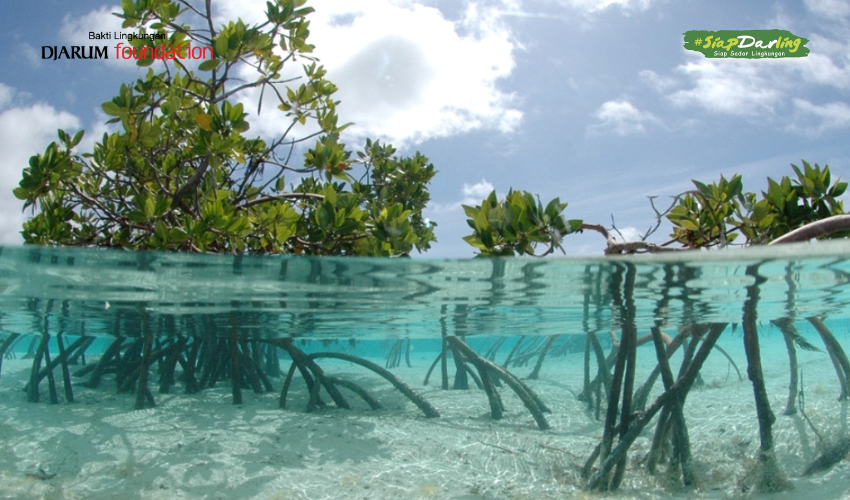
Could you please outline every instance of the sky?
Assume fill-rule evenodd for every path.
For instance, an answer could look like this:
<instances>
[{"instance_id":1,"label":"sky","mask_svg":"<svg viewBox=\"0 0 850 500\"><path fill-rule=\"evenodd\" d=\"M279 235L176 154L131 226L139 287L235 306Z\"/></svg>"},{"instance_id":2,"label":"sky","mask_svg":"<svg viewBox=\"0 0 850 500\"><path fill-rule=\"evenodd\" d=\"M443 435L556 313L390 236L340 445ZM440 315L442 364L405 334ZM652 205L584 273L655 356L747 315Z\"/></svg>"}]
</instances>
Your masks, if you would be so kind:
<instances>
[{"instance_id":1,"label":"sky","mask_svg":"<svg viewBox=\"0 0 850 500\"><path fill-rule=\"evenodd\" d=\"M538 193L544 203L555 196L569 203L564 216L616 227L630 240L654 224L655 215L646 197L657 195L658 206L669 204L670 197L691 188L691 178L709 182L740 172L748 192L766 189L766 178L793 174L790 166L803 160L830 166L835 176L850 177L850 2L838 0L756 2L665 0L312 0L310 41L337 87L341 122L354 122L343 139L350 148L359 149L367 137L394 144L404 156L420 151L437 167L426 216L437 223L437 239L427 257L471 257L475 251L461 239L470 232L461 205L478 203L494 189L501 197L511 188ZM0 128L0 245L21 245L20 226L28 215L12 194L29 159L56 139L56 129L86 130L83 151L107 130L100 104L111 99L121 85L144 74L128 60L42 60L42 46L93 45L89 31L122 31L115 13L121 4L94 0L34 0L0 2ZM775 59L713 59L683 47L683 33L692 30L745 30L783 29L808 39L808 57ZM218 19L260 22L266 0L212 0ZM568 235L563 243L568 255L601 255L605 241L597 234ZM266 112L252 119L251 132L269 137L282 131L280 117ZM663 227L649 240L664 242L670 231Z\"/></svg>"}]
</instances>

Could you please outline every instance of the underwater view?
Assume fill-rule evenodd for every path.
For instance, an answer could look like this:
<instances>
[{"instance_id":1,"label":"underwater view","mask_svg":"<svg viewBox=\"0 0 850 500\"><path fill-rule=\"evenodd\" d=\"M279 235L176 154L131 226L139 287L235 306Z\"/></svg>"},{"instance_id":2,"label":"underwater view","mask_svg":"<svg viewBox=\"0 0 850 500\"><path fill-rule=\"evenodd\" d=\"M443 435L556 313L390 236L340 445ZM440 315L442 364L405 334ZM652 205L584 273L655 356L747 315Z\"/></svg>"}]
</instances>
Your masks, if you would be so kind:
<instances>
[{"instance_id":1,"label":"underwater view","mask_svg":"<svg viewBox=\"0 0 850 500\"><path fill-rule=\"evenodd\" d=\"M43 499L349 499L778 498L850 498L850 477L847 402L850 392L850 364L844 350L850 341L850 243L837 241L713 252L594 258L505 258L454 260L208 255L37 247L0 247L0 498Z\"/></svg>"}]
</instances>

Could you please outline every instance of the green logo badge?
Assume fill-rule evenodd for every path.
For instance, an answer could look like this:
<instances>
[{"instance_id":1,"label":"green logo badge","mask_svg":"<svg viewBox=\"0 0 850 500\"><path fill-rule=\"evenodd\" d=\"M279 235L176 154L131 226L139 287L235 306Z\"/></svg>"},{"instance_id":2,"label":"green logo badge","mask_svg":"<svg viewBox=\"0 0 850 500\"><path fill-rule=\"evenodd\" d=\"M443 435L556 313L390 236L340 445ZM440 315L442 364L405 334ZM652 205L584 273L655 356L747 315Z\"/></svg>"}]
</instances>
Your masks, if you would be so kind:
<instances>
[{"instance_id":1,"label":"green logo badge","mask_svg":"<svg viewBox=\"0 0 850 500\"><path fill-rule=\"evenodd\" d=\"M688 31L684 33L684 48L702 53L709 58L745 58L754 59L763 58L804 57L809 54L809 49L804 46L809 41L784 30L722 30L720 31Z\"/></svg>"}]
</instances>

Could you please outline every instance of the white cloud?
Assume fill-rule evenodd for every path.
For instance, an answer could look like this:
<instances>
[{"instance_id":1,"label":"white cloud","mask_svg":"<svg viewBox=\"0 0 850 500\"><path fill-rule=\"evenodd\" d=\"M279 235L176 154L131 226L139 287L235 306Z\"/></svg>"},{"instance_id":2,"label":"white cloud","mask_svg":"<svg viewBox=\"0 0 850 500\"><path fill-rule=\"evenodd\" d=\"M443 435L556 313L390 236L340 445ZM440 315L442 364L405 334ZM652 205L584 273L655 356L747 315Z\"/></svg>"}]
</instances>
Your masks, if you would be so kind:
<instances>
[{"instance_id":1,"label":"white cloud","mask_svg":"<svg viewBox=\"0 0 850 500\"><path fill-rule=\"evenodd\" d=\"M343 122L355 122L346 134L356 139L371 137L402 145L484 129L507 133L514 131L522 121L522 112L517 108L515 96L499 89L499 81L511 74L515 65L513 57L515 46L508 31L500 26L497 10L470 4L458 20L449 20L437 9L418 2L399 0L316 0L311 4L317 11L310 16L310 42L316 46L315 54L328 71L328 78L340 88L335 97L341 101L338 112ZM265 1L226 0L218 3L222 19L237 16L258 23L265 7ZM265 113L253 123L255 129L266 135L279 134L288 124L282 113ZM247 109L256 108L257 93L248 97Z\"/></svg>"},{"instance_id":2,"label":"white cloud","mask_svg":"<svg viewBox=\"0 0 850 500\"><path fill-rule=\"evenodd\" d=\"M122 29L122 20L111 13L121 11L120 7L104 5L98 9L89 12L79 17L64 16L59 32L60 36L64 43L70 45L93 46L106 46L109 59L102 62L114 67L135 68L134 61L116 59L114 46L119 42L115 40L94 40L89 38L89 32L105 32L109 33L127 31Z\"/></svg>"},{"instance_id":3,"label":"white cloud","mask_svg":"<svg viewBox=\"0 0 850 500\"><path fill-rule=\"evenodd\" d=\"M122 125L119 123L106 124L112 118L104 113L99 107L92 110L92 114L95 118L89 126L85 128L85 133L79 145L74 150L78 152L92 152L96 142L100 142L103 138L104 134L110 135L116 132L124 131Z\"/></svg>"},{"instance_id":4,"label":"white cloud","mask_svg":"<svg viewBox=\"0 0 850 500\"><path fill-rule=\"evenodd\" d=\"M468 205L475 205L480 204L494 189L494 185L484 179L481 181L472 185L464 183L462 193L463 191L463 199L461 204Z\"/></svg>"},{"instance_id":5,"label":"white cloud","mask_svg":"<svg viewBox=\"0 0 850 500\"><path fill-rule=\"evenodd\" d=\"M850 67L848 67L848 53L850 53L850 45L844 41L840 41L817 35L810 35L811 39L807 44L808 47L818 47L802 59L785 59L781 61L784 68L788 69L791 78L800 78L806 82L842 89L850 88Z\"/></svg>"},{"instance_id":6,"label":"white cloud","mask_svg":"<svg viewBox=\"0 0 850 500\"><path fill-rule=\"evenodd\" d=\"M16 52L22 55L29 63L31 67L36 68L40 67L42 60L36 48L29 44L24 42L18 45Z\"/></svg>"},{"instance_id":7,"label":"white cloud","mask_svg":"<svg viewBox=\"0 0 850 500\"><path fill-rule=\"evenodd\" d=\"M119 58L117 46L122 43L121 54L128 45L127 39L90 39L90 33L108 33L115 38L117 32L127 35L139 33L137 28L122 28L123 20L112 13L122 12L122 8L118 5L104 5L81 16L75 17L68 15L64 16L59 32L60 37L65 45L106 47L108 59L101 59L97 61L112 67L135 71L145 74L149 68L138 68L135 59ZM193 69L201 60L185 59L182 62ZM162 70L161 62L157 62L152 67L155 71ZM24 51L26 58L32 58L29 49ZM36 65L40 64L40 60L33 61ZM147 29L148 34L155 30ZM40 58L40 52L36 55Z\"/></svg>"},{"instance_id":8,"label":"white cloud","mask_svg":"<svg viewBox=\"0 0 850 500\"><path fill-rule=\"evenodd\" d=\"M497 83L513 72L515 43L500 21L498 8L470 3L459 20L447 20L438 9L410 0L316 0L310 3L317 11L310 16L310 42L317 47L315 54L328 71L328 78L341 89L334 97L343 103L338 107L341 123L355 122L347 131L348 139L377 138L400 146L481 129L490 129L506 134L515 131L522 122L523 113L517 108L514 95L500 90ZM122 20L112 14L121 10L119 6L103 6L78 17L64 16L59 32L63 42L70 45L102 45L107 47L110 59L105 63L135 70L134 61L115 59L115 41L89 40L89 32L130 32L121 28ZM220 0L214 4L218 24L241 18L247 23L264 22L265 0ZM267 136L277 136L289 126L289 120L276 110L273 92L266 92L263 116L251 118L253 130ZM258 91L244 93L242 100L248 110L255 109L260 95ZM242 67L240 77L255 78L253 71ZM293 71L308 60L290 64ZM300 130L305 136L313 130Z\"/></svg>"},{"instance_id":9,"label":"white cloud","mask_svg":"<svg viewBox=\"0 0 850 500\"><path fill-rule=\"evenodd\" d=\"M627 14L634 11L644 11L650 8L653 3L657 3L657 0L535 0L475 0L480 4L498 4L500 8L499 14L503 16L566 19L576 11L581 14L591 15L612 8L618 8L623 12ZM557 4L574 12L559 14L554 13L550 10L545 12L537 10L542 3Z\"/></svg>"},{"instance_id":10,"label":"white cloud","mask_svg":"<svg viewBox=\"0 0 850 500\"><path fill-rule=\"evenodd\" d=\"M70 132L80 128L80 121L76 116L63 111L59 111L48 105L39 103L30 106L8 108L0 114L0 245L20 244L22 240L20 233L22 223L30 215L22 212L23 202L12 196L12 191L20 181L23 168L27 166L30 156L43 152L48 143L57 139L56 132L57 128L66 129ZM13 89L1 84L4 92L14 93Z\"/></svg>"},{"instance_id":11,"label":"white cloud","mask_svg":"<svg viewBox=\"0 0 850 500\"><path fill-rule=\"evenodd\" d=\"M815 134L822 131L835 128L842 128L850 125L850 105L843 102L834 102L821 105L815 104L803 99L794 99L794 106L798 113L799 119L793 121L793 129L811 134ZM806 122L811 122L813 118L816 124L807 126Z\"/></svg>"},{"instance_id":12,"label":"white cloud","mask_svg":"<svg viewBox=\"0 0 850 500\"><path fill-rule=\"evenodd\" d=\"M701 58L677 67L676 71L685 75L694 84L691 88L674 92L669 97L674 104L681 106L698 106L713 112L725 114L751 116L774 112L775 107L783 100L782 83L769 78L774 68L765 66L778 61L755 61L747 59L735 59L725 60L703 59L702 54L698 54L693 58Z\"/></svg>"},{"instance_id":13,"label":"white cloud","mask_svg":"<svg viewBox=\"0 0 850 500\"><path fill-rule=\"evenodd\" d=\"M659 123L659 120L649 112L641 111L635 107L628 101L622 100L620 101L610 101L603 103L600 107L593 115L598 121L598 122L590 126L589 130L593 132L600 132L611 131L623 136L633 133L645 131L645 124Z\"/></svg>"},{"instance_id":14,"label":"white cloud","mask_svg":"<svg viewBox=\"0 0 850 500\"><path fill-rule=\"evenodd\" d=\"M844 92L850 87L850 45L845 41L842 29L832 35L815 33L808 35L810 52L806 57L763 60L739 59L708 59L698 53L684 51L688 60L674 69L679 78L660 75L647 69L638 75L644 82L675 105L683 108L698 107L713 113L752 118L777 117L790 119L804 115L810 120L818 118L823 121L808 128L822 130L850 125L836 118L837 108L832 105L815 110L805 105L793 105L793 99L832 89ZM823 15L834 6L831 0L808 1L809 10ZM842 8L836 7L836 16L841 16Z\"/></svg>"},{"instance_id":15,"label":"white cloud","mask_svg":"<svg viewBox=\"0 0 850 500\"><path fill-rule=\"evenodd\" d=\"M829 19L833 19L837 17L846 17L850 12L850 2L843 0L805 0L805 4L808 10L815 14Z\"/></svg>"},{"instance_id":16,"label":"white cloud","mask_svg":"<svg viewBox=\"0 0 850 500\"><path fill-rule=\"evenodd\" d=\"M523 112L515 109L509 109L504 111L502 118L498 121L498 130L504 134L508 134L517 130L523 119Z\"/></svg>"},{"instance_id":17,"label":"white cloud","mask_svg":"<svg viewBox=\"0 0 850 500\"><path fill-rule=\"evenodd\" d=\"M121 11L120 7L104 5L81 16L76 18L69 15L65 16L59 31L61 38L67 43L77 45L107 45L111 42L94 40L89 38L89 32L93 32L100 33L101 31L111 33L114 31L121 31L122 20L111 13Z\"/></svg>"},{"instance_id":18,"label":"white cloud","mask_svg":"<svg viewBox=\"0 0 850 500\"><path fill-rule=\"evenodd\" d=\"M652 70L643 70L638 73L639 78L651 88L657 92L664 93L673 88L679 85L679 81L674 78L660 75Z\"/></svg>"},{"instance_id":19,"label":"white cloud","mask_svg":"<svg viewBox=\"0 0 850 500\"><path fill-rule=\"evenodd\" d=\"M623 228L617 228L617 231L612 232L616 235L619 236L621 240L625 242L640 241L643 234L641 231L636 228L632 227L625 227ZM616 233L619 232L619 234Z\"/></svg>"},{"instance_id":20,"label":"white cloud","mask_svg":"<svg viewBox=\"0 0 850 500\"><path fill-rule=\"evenodd\" d=\"M471 184L464 183L461 190L462 196L462 200L441 203L432 201L428 206L427 213L439 220L441 217L461 211L462 205L467 205L474 206L479 204L495 189L492 183L483 179L475 184Z\"/></svg>"},{"instance_id":21,"label":"white cloud","mask_svg":"<svg viewBox=\"0 0 850 500\"><path fill-rule=\"evenodd\" d=\"M14 95L14 89L0 82L0 109L5 108L11 102Z\"/></svg>"},{"instance_id":22,"label":"white cloud","mask_svg":"<svg viewBox=\"0 0 850 500\"><path fill-rule=\"evenodd\" d=\"M479 4L493 6L492 12L497 14L498 18L547 19L577 25L581 31L588 31L594 29L599 15L609 11L614 10L627 17L633 14L646 11L659 0L472 0ZM555 8L549 7L554 4Z\"/></svg>"},{"instance_id":23,"label":"white cloud","mask_svg":"<svg viewBox=\"0 0 850 500\"><path fill-rule=\"evenodd\" d=\"M590 15L604 11L610 8L618 8L625 13L636 11L644 11L648 9L655 0L550 0L544 3L552 3L557 4L582 14ZM557 17L550 14L546 14L532 13L522 7L535 6L545 2L538 0L523 0L509 1L501 0L506 10L504 14L515 16L532 17Z\"/></svg>"},{"instance_id":24,"label":"white cloud","mask_svg":"<svg viewBox=\"0 0 850 500\"><path fill-rule=\"evenodd\" d=\"M625 10L645 10L649 8L652 0L561 0L560 3L591 13L601 11L615 6Z\"/></svg>"},{"instance_id":25,"label":"white cloud","mask_svg":"<svg viewBox=\"0 0 850 500\"><path fill-rule=\"evenodd\" d=\"M699 107L713 113L752 118L779 117L792 122L788 129L811 133L850 126L846 112L850 107L842 102L819 105L795 96L811 95L813 88L820 88L844 90L850 87L850 66L847 62L847 45L833 40L823 39L817 43L818 51L810 53L807 57L770 60L733 59L729 60L700 59L700 55L690 56L692 60L676 68L689 82L688 88L677 90L666 94L670 102L681 107ZM641 77L652 86L653 76L642 72ZM655 86L656 91L665 95L663 86Z\"/></svg>"},{"instance_id":26,"label":"white cloud","mask_svg":"<svg viewBox=\"0 0 850 500\"><path fill-rule=\"evenodd\" d=\"M314 29L318 55L329 70L329 77L340 87L341 113L357 125L353 132L359 135L381 137L396 143L418 142L435 137L444 137L482 128L496 129L503 133L512 132L521 122L522 113L513 106L514 97L497 89L498 80L509 75L514 68L513 47L508 32L500 28L490 13L471 4L460 21L448 21L437 9L416 4L377 0L361 4L342 0L326 0L316 3L320 21ZM349 24L334 24L333 20L343 13L354 16Z\"/></svg>"}]
</instances>

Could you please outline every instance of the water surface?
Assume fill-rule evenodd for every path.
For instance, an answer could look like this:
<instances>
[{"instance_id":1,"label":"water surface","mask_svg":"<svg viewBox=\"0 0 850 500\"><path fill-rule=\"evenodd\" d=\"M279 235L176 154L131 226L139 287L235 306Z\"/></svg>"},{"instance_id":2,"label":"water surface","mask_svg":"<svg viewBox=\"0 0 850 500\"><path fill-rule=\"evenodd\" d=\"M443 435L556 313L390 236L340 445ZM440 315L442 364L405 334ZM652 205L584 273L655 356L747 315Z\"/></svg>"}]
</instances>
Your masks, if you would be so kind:
<instances>
[{"instance_id":1,"label":"water surface","mask_svg":"<svg viewBox=\"0 0 850 500\"><path fill-rule=\"evenodd\" d=\"M763 322L783 318L800 319L816 315L844 321L850 301L850 242L833 242L709 252L687 252L650 256L579 258L451 260L209 255L31 247L0 248L0 333L63 333L70 335L137 335L146 327L159 336L189 330L196 334L229 335L235 327L241 335L264 337L435 338L445 335L488 335L492 336L569 334L617 329L625 309L633 310L638 328L714 322L740 323L743 305L758 284L757 318Z\"/></svg>"}]
</instances>

